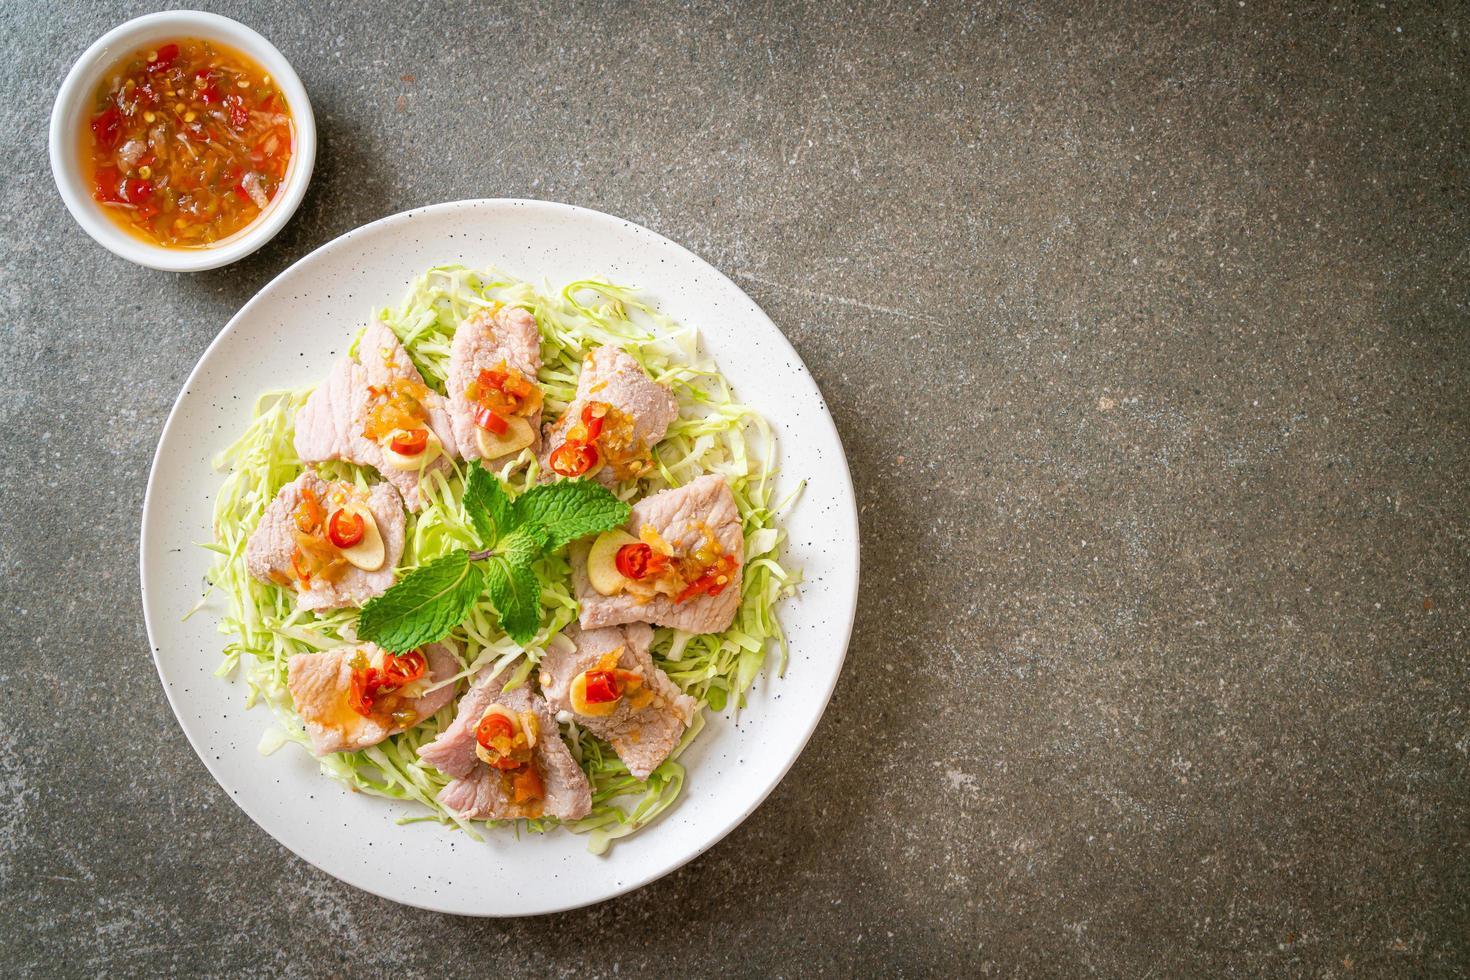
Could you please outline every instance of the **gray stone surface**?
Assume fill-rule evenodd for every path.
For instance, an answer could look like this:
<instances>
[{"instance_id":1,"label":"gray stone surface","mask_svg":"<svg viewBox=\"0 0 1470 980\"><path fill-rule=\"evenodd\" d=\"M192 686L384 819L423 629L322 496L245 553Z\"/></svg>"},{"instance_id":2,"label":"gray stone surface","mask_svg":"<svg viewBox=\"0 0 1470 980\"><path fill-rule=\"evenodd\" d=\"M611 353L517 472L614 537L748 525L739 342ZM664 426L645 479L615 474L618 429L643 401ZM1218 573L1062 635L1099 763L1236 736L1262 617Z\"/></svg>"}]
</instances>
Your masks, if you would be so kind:
<instances>
[{"instance_id":1,"label":"gray stone surface","mask_svg":"<svg viewBox=\"0 0 1470 980\"><path fill-rule=\"evenodd\" d=\"M365 5L212 4L263 31L293 59L313 97L323 137L316 178L302 210L276 242L235 268L181 277L133 267L95 247L64 212L47 171L45 122L60 78L83 47L138 4L6 3L0 139L0 612L11 647L0 660L0 971L26 974L573 975L1463 975L1470 957L1470 705L1467 701L1470 173L1466 8L1457 5L1281 11L1251 1L1125 9L1064 4L1019 7L516 5L443 7L375 2ZM739 830L692 865L632 895L570 915L499 923L403 910L324 876L274 844L217 789L175 725L148 659L135 576L138 512L159 427L189 368L227 318L274 274L338 232L415 205L472 196L537 196L608 210L673 236L736 278L789 334L827 395L850 454L861 504L865 577L849 663L826 719L786 782Z\"/></svg>"}]
</instances>

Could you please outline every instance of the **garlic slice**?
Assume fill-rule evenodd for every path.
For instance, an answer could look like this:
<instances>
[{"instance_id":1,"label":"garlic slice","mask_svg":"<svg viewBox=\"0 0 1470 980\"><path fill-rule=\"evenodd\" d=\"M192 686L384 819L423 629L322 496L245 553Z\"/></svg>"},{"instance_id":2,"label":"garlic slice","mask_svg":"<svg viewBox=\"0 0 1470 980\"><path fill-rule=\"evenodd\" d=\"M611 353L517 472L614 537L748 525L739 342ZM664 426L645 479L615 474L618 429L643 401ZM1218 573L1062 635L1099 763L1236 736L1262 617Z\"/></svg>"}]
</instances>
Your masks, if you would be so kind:
<instances>
[{"instance_id":1,"label":"garlic slice","mask_svg":"<svg viewBox=\"0 0 1470 980\"><path fill-rule=\"evenodd\" d=\"M583 671L574 678L570 686L568 699L572 709L576 714L588 717L605 717L614 714L623 698L619 697L607 702L589 703L586 699L587 671Z\"/></svg>"},{"instance_id":2,"label":"garlic slice","mask_svg":"<svg viewBox=\"0 0 1470 980\"><path fill-rule=\"evenodd\" d=\"M596 591L606 597L621 593L628 584L628 579L619 572L616 566L616 557L620 549L626 545L638 543L638 539L619 528L599 535L595 540L588 555L587 570L589 582Z\"/></svg>"},{"instance_id":3,"label":"garlic slice","mask_svg":"<svg viewBox=\"0 0 1470 980\"><path fill-rule=\"evenodd\" d=\"M399 453L391 449L391 443L394 438L406 434L407 430L395 430L380 441L381 452L387 464L397 470L410 472L416 471L431 462L443 453L443 446L434 430L426 425L428 439L423 451L416 455L410 456Z\"/></svg>"},{"instance_id":4,"label":"garlic slice","mask_svg":"<svg viewBox=\"0 0 1470 980\"><path fill-rule=\"evenodd\" d=\"M528 420L520 416L511 416L507 421L507 428L504 433L496 434L475 426L477 446L483 458L494 459L518 452L535 442L535 433Z\"/></svg>"},{"instance_id":5,"label":"garlic slice","mask_svg":"<svg viewBox=\"0 0 1470 980\"><path fill-rule=\"evenodd\" d=\"M365 571L376 571L383 566L386 556L385 546L374 515L367 505L359 501L349 500L340 508L348 513L360 515L364 522L364 533L362 539L356 544L344 549L340 549L342 556L355 567Z\"/></svg>"}]
</instances>

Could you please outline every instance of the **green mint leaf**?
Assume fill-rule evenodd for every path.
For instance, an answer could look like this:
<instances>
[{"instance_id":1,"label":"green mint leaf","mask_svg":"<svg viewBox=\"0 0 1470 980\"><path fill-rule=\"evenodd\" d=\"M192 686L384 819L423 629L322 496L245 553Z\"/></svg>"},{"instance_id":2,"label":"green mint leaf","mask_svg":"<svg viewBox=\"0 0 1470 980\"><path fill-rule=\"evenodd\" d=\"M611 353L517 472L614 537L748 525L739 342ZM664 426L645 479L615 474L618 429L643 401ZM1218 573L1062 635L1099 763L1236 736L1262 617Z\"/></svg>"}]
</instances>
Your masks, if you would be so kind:
<instances>
[{"instance_id":1,"label":"green mint leaf","mask_svg":"<svg viewBox=\"0 0 1470 980\"><path fill-rule=\"evenodd\" d=\"M534 486L514 501L514 518L518 524L541 523L548 531L547 551L552 551L576 539L622 526L629 519L630 506L619 500L601 484L588 479L572 479Z\"/></svg>"},{"instance_id":2,"label":"green mint leaf","mask_svg":"<svg viewBox=\"0 0 1470 980\"><path fill-rule=\"evenodd\" d=\"M463 499L465 508L479 534L481 547L493 547L498 537L508 533L515 524L512 502L498 478L478 464L470 463Z\"/></svg>"},{"instance_id":3,"label":"green mint leaf","mask_svg":"<svg viewBox=\"0 0 1470 980\"><path fill-rule=\"evenodd\" d=\"M528 566L546 553L550 539L550 533L544 525L538 522L523 523L501 538L496 550L513 566Z\"/></svg>"},{"instance_id":4,"label":"green mint leaf","mask_svg":"<svg viewBox=\"0 0 1470 980\"><path fill-rule=\"evenodd\" d=\"M513 565L500 558L492 558L484 564L484 576L489 594L499 615L503 629L514 641L523 646L528 645L535 636L540 620L540 584L528 564Z\"/></svg>"},{"instance_id":5,"label":"green mint leaf","mask_svg":"<svg viewBox=\"0 0 1470 980\"><path fill-rule=\"evenodd\" d=\"M481 566L470 561L467 551L455 551L409 572L383 594L368 601L363 607L358 621L357 632L360 639L373 642L390 652L403 652L443 638L465 619L472 605L484 590L485 574Z\"/></svg>"}]
</instances>

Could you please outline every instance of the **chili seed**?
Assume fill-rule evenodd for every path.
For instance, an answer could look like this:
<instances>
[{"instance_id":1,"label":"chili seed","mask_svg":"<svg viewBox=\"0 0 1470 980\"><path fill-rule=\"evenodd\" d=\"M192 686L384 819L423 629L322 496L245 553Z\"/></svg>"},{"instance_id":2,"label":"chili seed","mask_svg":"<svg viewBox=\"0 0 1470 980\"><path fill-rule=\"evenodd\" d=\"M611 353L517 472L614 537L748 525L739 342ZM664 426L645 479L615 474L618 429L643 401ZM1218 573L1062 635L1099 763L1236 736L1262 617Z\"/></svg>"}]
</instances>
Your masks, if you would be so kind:
<instances>
[{"instance_id":1,"label":"chili seed","mask_svg":"<svg viewBox=\"0 0 1470 980\"><path fill-rule=\"evenodd\" d=\"M139 168L139 176L144 179L147 179L151 177L152 173L151 167L147 165L144 165Z\"/></svg>"},{"instance_id":2,"label":"chili seed","mask_svg":"<svg viewBox=\"0 0 1470 980\"><path fill-rule=\"evenodd\" d=\"M185 114L184 118L185 122L193 122L196 117L196 113L194 111L190 111Z\"/></svg>"},{"instance_id":3,"label":"chili seed","mask_svg":"<svg viewBox=\"0 0 1470 980\"><path fill-rule=\"evenodd\" d=\"M185 103L179 102L174 104L174 108L175 112L180 113L184 112L186 108Z\"/></svg>"},{"instance_id":4,"label":"chili seed","mask_svg":"<svg viewBox=\"0 0 1470 980\"><path fill-rule=\"evenodd\" d=\"M144 119L146 123L152 123L156 120L156 116L153 112L149 111L144 113Z\"/></svg>"},{"instance_id":5,"label":"chili seed","mask_svg":"<svg viewBox=\"0 0 1470 980\"><path fill-rule=\"evenodd\" d=\"M155 51L149 51L147 54L147 61L151 63L157 60L158 53L155 49Z\"/></svg>"}]
</instances>

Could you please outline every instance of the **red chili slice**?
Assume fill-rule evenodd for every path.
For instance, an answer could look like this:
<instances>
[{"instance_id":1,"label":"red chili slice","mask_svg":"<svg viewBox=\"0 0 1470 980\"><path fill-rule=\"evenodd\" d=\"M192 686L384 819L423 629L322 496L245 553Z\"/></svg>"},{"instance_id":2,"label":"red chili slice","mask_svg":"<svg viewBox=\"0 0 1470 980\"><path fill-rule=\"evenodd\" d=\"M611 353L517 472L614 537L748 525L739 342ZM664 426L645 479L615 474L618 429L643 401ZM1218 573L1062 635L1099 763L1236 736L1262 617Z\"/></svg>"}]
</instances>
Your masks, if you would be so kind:
<instances>
[{"instance_id":1,"label":"red chili slice","mask_svg":"<svg viewBox=\"0 0 1470 980\"><path fill-rule=\"evenodd\" d=\"M368 716L372 714L379 696L422 677L426 669L426 663L422 654L417 651L410 651L403 654L386 654L382 668L364 667L353 670L350 680L348 698L350 707L359 714Z\"/></svg>"},{"instance_id":2,"label":"red chili slice","mask_svg":"<svg viewBox=\"0 0 1470 980\"><path fill-rule=\"evenodd\" d=\"M416 456L423 452L427 446L429 433L427 429L414 429L394 436L390 441L390 447L394 452L407 456Z\"/></svg>"},{"instance_id":3,"label":"red chili slice","mask_svg":"<svg viewBox=\"0 0 1470 980\"><path fill-rule=\"evenodd\" d=\"M201 101L207 104L212 104L220 102L222 98L215 85L213 73L208 68L201 68L195 72L196 79L203 79L206 84L202 86L196 85L196 90Z\"/></svg>"},{"instance_id":4,"label":"red chili slice","mask_svg":"<svg viewBox=\"0 0 1470 980\"><path fill-rule=\"evenodd\" d=\"M591 470L597 463L599 455L595 447L580 443L566 442L551 454L550 465L553 471L559 475L567 477L579 476Z\"/></svg>"},{"instance_id":5,"label":"red chili slice","mask_svg":"<svg viewBox=\"0 0 1470 980\"><path fill-rule=\"evenodd\" d=\"M681 604L706 593L714 583L714 577L709 573L705 573L691 583L675 597L675 604ZM719 594L716 592L708 594Z\"/></svg>"},{"instance_id":6,"label":"red chili slice","mask_svg":"<svg viewBox=\"0 0 1470 980\"><path fill-rule=\"evenodd\" d=\"M91 120L91 129L96 143L99 147L109 150L115 147L119 139L121 122L121 114L115 105L109 105L106 109Z\"/></svg>"},{"instance_id":7,"label":"red chili slice","mask_svg":"<svg viewBox=\"0 0 1470 980\"><path fill-rule=\"evenodd\" d=\"M650 562L653 553L651 548L648 544L639 542L623 546L617 552L615 558L615 566L620 574L629 579L640 580L648 574Z\"/></svg>"},{"instance_id":8,"label":"red chili slice","mask_svg":"<svg viewBox=\"0 0 1470 980\"><path fill-rule=\"evenodd\" d=\"M478 406L473 413L474 423L480 428L494 434L503 434L508 429L508 421L492 409L484 406Z\"/></svg>"},{"instance_id":9,"label":"red chili slice","mask_svg":"<svg viewBox=\"0 0 1470 980\"><path fill-rule=\"evenodd\" d=\"M479 723L476 730L476 736L481 745L485 745L487 741L496 737L514 737L514 727L510 720L503 714L495 713L484 716Z\"/></svg>"},{"instance_id":10,"label":"red chili slice","mask_svg":"<svg viewBox=\"0 0 1470 980\"><path fill-rule=\"evenodd\" d=\"M515 729L511 721L504 715L498 713L484 716L476 728L476 742L488 751L501 756L495 764L497 768L515 768L520 764L513 762L494 745L496 739L513 739ZM505 766L500 763L510 763Z\"/></svg>"},{"instance_id":11,"label":"red chili slice","mask_svg":"<svg viewBox=\"0 0 1470 980\"><path fill-rule=\"evenodd\" d=\"M120 186L121 196L129 203L137 205L142 204L152 192L153 188L149 181L135 178L130 178L123 181Z\"/></svg>"},{"instance_id":12,"label":"red chili slice","mask_svg":"<svg viewBox=\"0 0 1470 980\"><path fill-rule=\"evenodd\" d=\"M581 422L586 427L587 433L586 441L591 442L595 441L602 433L605 418L611 406L606 403L594 401L587 404L581 412Z\"/></svg>"},{"instance_id":13,"label":"red chili slice","mask_svg":"<svg viewBox=\"0 0 1470 980\"><path fill-rule=\"evenodd\" d=\"M426 672L427 664L423 654L416 649L403 653L386 655L382 669L385 682L394 687L399 687L422 678Z\"/></svg>"},{"instance_id":14,"label":"red chili slice","mask_svg":"<svg viewBox=\"0 0 1470 980\"><path fill-rule=\"evenodd\" d=\"M147 71L154 72L165 70L178 58L180 51L178 44L170 43L157 48L156 58L147 64Z\"/></svg>"},{"instance_id":15,"label":"red chili slice","mask_svg":"<svg viewBox=\"0 0 1470 980\"><path fill-rule=\"evenodd\" d=\"M366 716L371 714L377 694L381 687L379 671L372 666L352 671L348 695L349 705L359 714Z\"/></svg>"},{"instance_id":16,"label":"red chili slice","mask_svg":"<svg viewBox=\"0 0 1470 980\"><path fill-rule=\"evenodd\" d=\"M713 566L690 584L674 598L675 604L681 604L700 595L718 596L733 578L734 571L739 567L731 556L726 555L719 558Z\"/></svg>"},{"instance_id":17,"label":"red chili slice","mask_svg":"<svg viewBox=\"0 0 1470 980\"><path fill-rule=\"evenodd\" d=\"M328 519L328 538L334 546L343 549L352 547L362 541L365 535L366 524L362 514L340 509L333 512Z\"/></svg>"},{"instance_id":18,"label":"red chili slice","mask_svg":"<svg viewBox=\"0 0 1470 980\"><path fill-rule=\"evenodd\" d=\"M101 167L96 170L94 177L94 198L100 202L109 203L116 203L121 201L118 192L118 188L120 177L119 172L114 167Z\"/></svg>"},{"instance_id":19,"label":"red chili slice","mask_svg":"<svg viewBox=\"0 0 1470 980\"><path fill-rule=\"evenodd\" d=\"M594 670L586 672L584 700L589 704L600 704L615 701L621 696L616 676L611 671Z\"/></svg>"}]
</instances>

